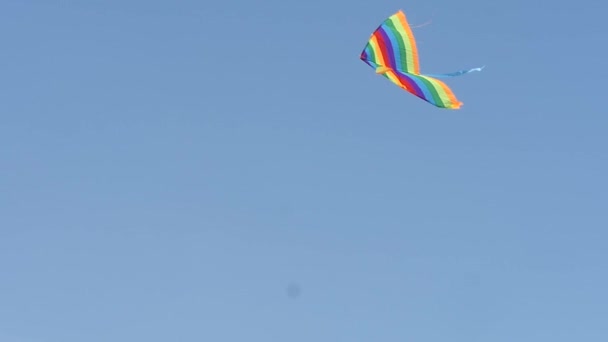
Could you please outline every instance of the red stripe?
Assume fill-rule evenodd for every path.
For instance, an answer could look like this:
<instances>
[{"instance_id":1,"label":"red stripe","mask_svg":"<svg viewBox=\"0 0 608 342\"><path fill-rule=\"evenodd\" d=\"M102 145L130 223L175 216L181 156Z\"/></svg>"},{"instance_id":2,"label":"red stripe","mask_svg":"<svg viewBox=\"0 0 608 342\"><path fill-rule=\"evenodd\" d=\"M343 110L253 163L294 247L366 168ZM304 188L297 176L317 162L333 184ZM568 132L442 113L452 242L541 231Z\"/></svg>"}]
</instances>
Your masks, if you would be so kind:
<instances>
[{"instance_id":1,"label":"red stripe","mask_svg":"<svg viewBox=\"0 0 608 342\"><path fill-rule=\"evenodd\" d=\"M381 52L381 57L383 61L383 66L390 66L390 61L386 59L388 59L388 52L386 47L386 43L382 36L378 31L379 30L375 31L373 35L376 39L380 48Z\"/></svg>"}]
</instances>

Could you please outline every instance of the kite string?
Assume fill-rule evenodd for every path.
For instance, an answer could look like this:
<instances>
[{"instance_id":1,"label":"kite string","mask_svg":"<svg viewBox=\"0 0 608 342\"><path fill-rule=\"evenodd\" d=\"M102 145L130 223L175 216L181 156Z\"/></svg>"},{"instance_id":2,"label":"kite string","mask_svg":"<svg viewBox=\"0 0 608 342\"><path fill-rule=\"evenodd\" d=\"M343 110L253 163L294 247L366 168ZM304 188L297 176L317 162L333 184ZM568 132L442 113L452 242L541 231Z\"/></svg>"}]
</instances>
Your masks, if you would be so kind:
<instances>
[{"instance_id":1,"label":"kite string","mask_svg":"<svg viewBox=\"0 0 608 342\"><path fill-rule=\"evenodd\" d=\"M414 28L418 28L426 26L431 24L432 23L432 19L435 15L435 12L433 12L431 16L431 17L432 18L427 21L419 25L413 26L411 27Z\"/></svg>"},{"instance_id":2,"label":"kite string","mask_svg":"<svg viewBox=\"0 0 608 342\"><path fill-rule=\"evenodd\" d=\"M414 26L411 27L413 28L418 28L426 26L432 23L432 19L431 19L426 22L422 24Z\"/></svg>"}]
</instances>

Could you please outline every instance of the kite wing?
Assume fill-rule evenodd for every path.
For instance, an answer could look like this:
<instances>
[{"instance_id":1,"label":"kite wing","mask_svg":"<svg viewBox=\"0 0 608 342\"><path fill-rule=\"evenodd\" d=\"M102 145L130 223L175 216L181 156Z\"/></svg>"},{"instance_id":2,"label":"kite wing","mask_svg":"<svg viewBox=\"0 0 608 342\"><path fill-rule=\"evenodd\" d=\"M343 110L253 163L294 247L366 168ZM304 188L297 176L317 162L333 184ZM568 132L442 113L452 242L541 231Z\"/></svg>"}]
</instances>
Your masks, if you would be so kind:
<instances>
[{"instance_id":1,"label":"kite wing","mask_svg":"<svg viewBox=\"0 0 608 342\"><path fill-rule=\"evenodd\" d=\"M361 59L374 69L383 68L387 68L413 74L419 74L419 64L417 46L411 29L403 11L399 11L391 16L382 23L373 33L361 54Z\"/></svg>"},{"instance_id":2,"label":"kite wing","mask_svg":"<svg viewBox=\"0 0 608 342\"><path fill-rule=\"evenodd\" d=\"M384 72L383 75L401 88L426 101L440 108L457 109L461 107L463 103L458 100L450 88L443 81L424 75L417 75L401 72L390 69Z\"/></svg>"},{"instance_id":3,"label":"kite wing","mask_svg":"<svg viewBox=\"0 0 608 342\"><path fill-rule=\"evenodd\" d=\"M455 77L475 71L481 71L484 67L441 74L420 74L420 69L416 42L404 12L400 10L384 21L372 34L359 58L375 69L376 73L384 76L403 89L436 106L442 108L456 109L461 107L462 103L455 96L448 86L437 78Z\"/></svg>"}]
</instances>

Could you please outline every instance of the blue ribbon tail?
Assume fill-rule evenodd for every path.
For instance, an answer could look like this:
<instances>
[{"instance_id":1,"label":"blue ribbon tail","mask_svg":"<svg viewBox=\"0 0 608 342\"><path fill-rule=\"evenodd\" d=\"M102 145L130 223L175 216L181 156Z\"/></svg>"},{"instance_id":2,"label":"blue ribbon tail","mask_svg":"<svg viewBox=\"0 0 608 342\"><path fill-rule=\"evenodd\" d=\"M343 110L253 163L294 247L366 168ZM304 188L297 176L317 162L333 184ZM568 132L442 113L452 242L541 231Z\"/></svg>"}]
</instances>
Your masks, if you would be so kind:
<instances>
[{"instance_id":1,"label":"blue ribbon tail","mask_svg":"<svg viewBox=\"0 0 608 342\"><path fill-rule=\"evenodd\" d=\"M485 64L484 66L470 69L466 70L462 70L449 73L437 74L424 74L424 76L427 76L437 78L442 78L455 77L470 73L471 72L477 71L481 71L485 68Z\"/></svg>"}]
</instances>

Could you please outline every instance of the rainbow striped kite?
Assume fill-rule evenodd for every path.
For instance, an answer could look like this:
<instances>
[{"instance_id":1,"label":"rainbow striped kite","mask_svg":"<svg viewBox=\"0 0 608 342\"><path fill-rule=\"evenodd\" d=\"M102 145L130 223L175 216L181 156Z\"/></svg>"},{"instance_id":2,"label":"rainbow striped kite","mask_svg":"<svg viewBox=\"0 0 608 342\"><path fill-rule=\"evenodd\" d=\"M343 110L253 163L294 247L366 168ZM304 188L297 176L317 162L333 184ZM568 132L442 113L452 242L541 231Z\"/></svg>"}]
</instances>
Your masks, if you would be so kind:
<instances>
[{"instance_id":1,"label":"rainbow striped kite","mask_svg":"<svg viewBox=\"0 0 608 342\"><path fill-rule=\"evenodd\" d=\"M451 77L458 76L474 71L481 71L483 67L443 74L420 74L417 45L411 29L408 23L404 12L400 10L384 21L373 33L361 54L360 59L375 69L377 74L381 74L400 87L422 99L440 108L457 109L461 107L463 103L458 100L448 86L437 78Z\"/></svg>"}]
</instances>

